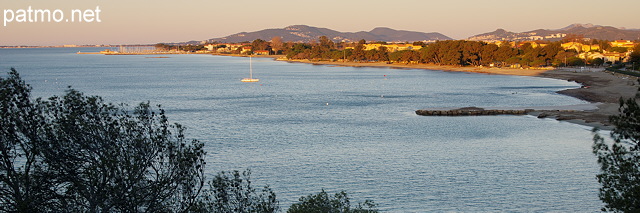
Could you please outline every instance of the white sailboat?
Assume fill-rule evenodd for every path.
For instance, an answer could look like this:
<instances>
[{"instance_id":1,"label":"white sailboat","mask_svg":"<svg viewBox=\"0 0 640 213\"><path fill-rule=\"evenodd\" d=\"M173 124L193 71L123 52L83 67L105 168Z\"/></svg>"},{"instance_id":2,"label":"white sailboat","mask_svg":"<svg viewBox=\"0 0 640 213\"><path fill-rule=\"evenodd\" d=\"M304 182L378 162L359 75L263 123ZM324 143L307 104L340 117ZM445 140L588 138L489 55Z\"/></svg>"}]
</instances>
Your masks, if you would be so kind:
<instances>
[{"instance_id":1,"label":"white sailboat","mask_svg":"<svg viewBox=\"0 0 640 213\"><path fill-rule=\"evenodd\" d=\"M250 56L250 77L248 78L244 78L240 81L243 82L258 82L259 80L260 79L256 79L252 78L252 59L251 59L252 57Z\"/></svg>"}]
</instances>

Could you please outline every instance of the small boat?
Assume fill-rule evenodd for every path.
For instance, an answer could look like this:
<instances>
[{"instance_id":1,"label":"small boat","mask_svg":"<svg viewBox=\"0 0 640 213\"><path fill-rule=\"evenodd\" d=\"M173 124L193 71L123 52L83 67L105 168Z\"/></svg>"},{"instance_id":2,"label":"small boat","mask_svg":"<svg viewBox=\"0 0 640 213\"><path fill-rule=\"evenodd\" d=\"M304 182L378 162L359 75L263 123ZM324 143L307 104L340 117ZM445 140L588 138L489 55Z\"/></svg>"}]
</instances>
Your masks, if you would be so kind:
<instances>
[{"instance_id":1,"label":"small boat","mask_svg":"<svg viewBox=\"0 0 640 213\"><path fill-rule=\"evenodd\" d=\"M252 78L252 66L251 55L250 58L250 77L248 78L244 78L240 81L243 82L258 82L259 80L260 79L256 79Z\"/></svg>"}]
</instances>

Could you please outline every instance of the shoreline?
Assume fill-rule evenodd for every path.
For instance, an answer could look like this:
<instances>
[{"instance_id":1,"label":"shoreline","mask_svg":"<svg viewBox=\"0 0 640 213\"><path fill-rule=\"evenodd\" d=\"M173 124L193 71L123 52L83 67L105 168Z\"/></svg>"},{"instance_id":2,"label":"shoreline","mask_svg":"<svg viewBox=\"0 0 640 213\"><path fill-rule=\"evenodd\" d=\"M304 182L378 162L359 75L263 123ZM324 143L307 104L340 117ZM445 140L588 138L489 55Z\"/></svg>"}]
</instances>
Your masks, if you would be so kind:
<instances>
[{"instance_id":1,"label":"shoreline","mask_svg":"<svg viewBox=\"0 0 640 213\"><path fill-rule=\"evenodd\" d=\"M619 101L620 97L627 99L635 96L638 89L638 78L606 71L602 68L588 68L584 69L574 68L540 69L525 69L472 67L444 66L429 64L389 64L382 62L369 63L347 62L316 61L302 60L289 60L278 58L281 56L269 56L275 60L292 63L304 63L318 65L353 67L391 68L402 69L419 69L450 72L461 72L476 73L494 75L504 75L525 76L565 80L583 85L579 88L557 91L558 94L565 95L589 102L593 106L591 109L575 110L564 110L563 106L559 106L555 109L546 109L536 110L526 114L543 119L548 118L606 130L612 129L613 127L608 118L613 115L618 115ZM472 107L470 106L458 106L461 107Z\"/></svg>"},{"instance_id":2,"label":"shoreline","mask_svg":"<svg viewBox=\"0 0 640 213\"><path fill-rule=\"evenodd\" d=\"M321 61L299 60L289 60L276 57L271 57L278 61L293 63L302 63L318 65L325 65L345 67L360 67L383 68L412 69L418 69L433 70L449 72L461 72L503 75L530 76L537 76L551 69L526 69L504 68L473 67L465 67L446 65L422 64L396 64L398 63L389 64L382 62L361 63L359 62L341 62Z\"/></svg>"}]
</instances>

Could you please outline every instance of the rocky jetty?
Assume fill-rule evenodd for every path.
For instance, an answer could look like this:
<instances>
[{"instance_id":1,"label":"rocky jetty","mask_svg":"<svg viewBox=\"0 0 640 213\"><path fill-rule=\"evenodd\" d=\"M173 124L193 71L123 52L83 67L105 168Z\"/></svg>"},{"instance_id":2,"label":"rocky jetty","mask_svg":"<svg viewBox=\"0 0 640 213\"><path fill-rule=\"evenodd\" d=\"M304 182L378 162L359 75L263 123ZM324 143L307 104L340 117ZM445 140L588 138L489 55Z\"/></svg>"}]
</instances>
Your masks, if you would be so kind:
<instances>
[{"instance_id":1,"label":"rocky jetty","mask_svg":"<svg viewBox=\"0 0 640 213\"><path fill-rule=\"evenodd\" d=\"M420 110L416 110L416 115L429 116L473 116L496 115L524 115L534 111L534 109L513 110L493 109L487 109L475 107L467 107L463 108L448 110L432 110L426 109Z\"/></svg>"}]
</instances>

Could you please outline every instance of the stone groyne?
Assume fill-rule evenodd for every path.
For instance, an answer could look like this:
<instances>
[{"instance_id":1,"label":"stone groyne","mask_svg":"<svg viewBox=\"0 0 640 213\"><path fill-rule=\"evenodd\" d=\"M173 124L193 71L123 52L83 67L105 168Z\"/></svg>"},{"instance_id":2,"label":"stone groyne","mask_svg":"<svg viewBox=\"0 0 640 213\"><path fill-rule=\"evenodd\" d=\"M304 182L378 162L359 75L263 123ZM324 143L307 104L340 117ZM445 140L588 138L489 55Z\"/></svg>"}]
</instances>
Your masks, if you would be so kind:
<instances>
[{"instance_id":1,"label":"stone groyne","mask_svg":"<svg viewBox=\"0 0 640 213\"><path fill-rule=\"evenodd\" d=\"M524 115L530 113L534 111L534 109L513 110L493 109L486 109L474 107L467 107L463 108L448 110L432 110L426 109L420 110L416 110L416 115L429 116L473 116L494 115Z\"/></svg>"}]
</instances>

